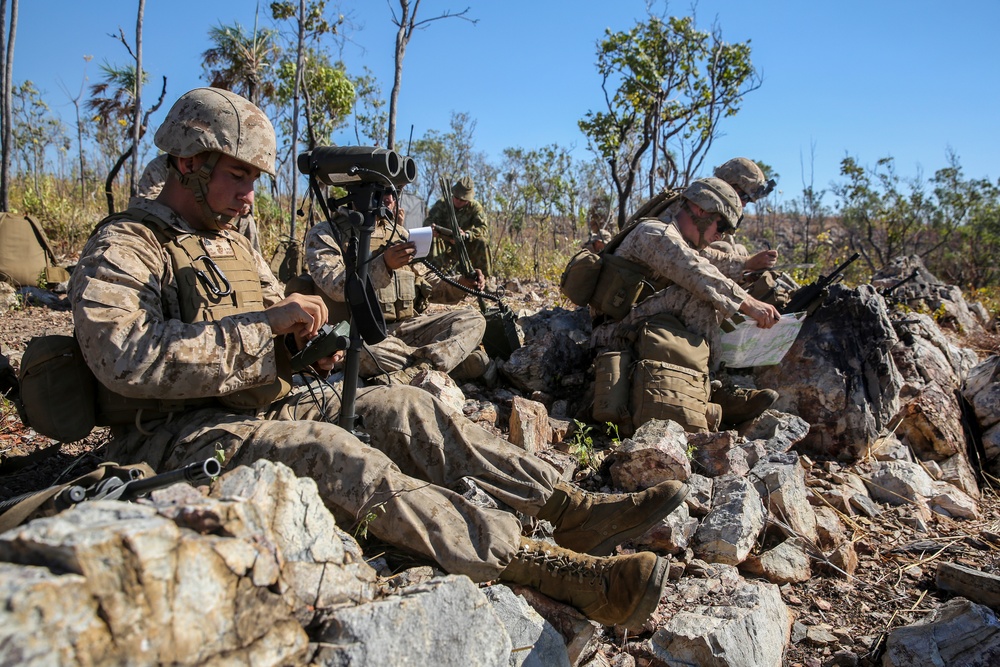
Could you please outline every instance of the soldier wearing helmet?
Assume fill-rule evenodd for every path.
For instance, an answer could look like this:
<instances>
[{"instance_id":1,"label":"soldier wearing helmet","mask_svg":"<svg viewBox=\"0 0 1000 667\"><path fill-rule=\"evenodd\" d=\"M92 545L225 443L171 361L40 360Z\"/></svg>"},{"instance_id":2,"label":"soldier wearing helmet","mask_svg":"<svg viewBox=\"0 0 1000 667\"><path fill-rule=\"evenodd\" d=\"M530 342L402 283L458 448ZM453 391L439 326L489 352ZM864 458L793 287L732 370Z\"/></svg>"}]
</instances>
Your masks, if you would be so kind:
<instances>
[{"instance_id":1,"label":"soldier wearing helmet","mask_svg":"<svg viewBox=\"0 0 1000 667\"><path fill-rule=\"evenodd\" d=\"M744 245L736 243L733 230L725 234L703 251L703 255L726 275L734 280L742 281L745 272L758 272L772 268L776 263L778 250L767 249L751 256ZM715 176L729 184L738 195L743 206L755 202L769 194L775 185L775 181L766 179L762 169L753 161L743 157L730 159L715 169ZM743 217L736 224L737 229Z\"/></svg>"},{"instance_id":2,"label":"soldier wearing helmet","mask_svg":"<svg viewBox=\"0 0 1000 667\"><path fill-rule=\"evenodd\" d=\"M274 173L274 130L264 114L247 100L225 90L202 88L187 93L173 106L156 136L156 144L170 156L170 172L161 194L102 221L86 244L69 286L76 334L85 361L99 383L97 406L102 424L113 426L107 454L117 460L144 460L156 468L170 469L223 452L227 467L249 464L260 457L282 462L299 475L315 478L325 503L345 528L380 510L368 530L383 541L438 563L444 570L480 581L496 579L533 586L604 623L640 627L656 607L669 569L665 560L649 552L606 558L618 543L644 532L681 504L688 488L680 482L665 482L639 494L599 495L562 483L559 471L457 415L429 393L411 386L369 387L357 393L356 407L372 440L369 446L333 423L339 409L339 394L324 382L292 387L288 352L314 337L329 315L321 297L295 294L283 299L278 281L244 237L229 230L260 173ZM451 490L466 476L510 507L553 523L557 547L521 537L521 523L514 514L481 509ZM340 353L315 362L321 370L330 369Z\"/></svg>"},{"instance_id":3,"label":"soldier wearing helmet","mask_svg":"<svg viewBox=\"0 0 1000 667\"><path fill-rule=\"evenodd\" d=\"M747 315L763 328L771 328L780 317L776 308L753 297L704 258L699 252L734 227L742 214L742 204L736 191L721 179L711 177L694 181L657 217L640 220L611 252L617 259L602 270L595 295L609 291L601 284L610 279L612 285L625 284L629 274L640 275L653 291L619 289L617 293L635 297L633 305L610 319L604 311L595 324L591 342L597 353L627 351L635 362L649 364L646 374L634 373L633 378L664 378L664 386L653 389L633 383L631 395L656 402L662 396L684 393L673 385L665 359L644 359L643 344L633 345L624 342L636 339L634 332L660 326L658 316L665 314L675 317L686 330L700 336L708 346L708 358L702 373L715 372L719 369L719 335L721 322L737 312ZM696 386L689 398L702 406L701 419L691 419L684 425L692 431L718 426L718 405L722 406L722 418L726 423L735 424L755 417L778 398L772 390L736 395L728 388L707 395ZM634 417L638 408L634 397L628 413ZM684 399L683 409L688 416L694 408ZM625 266L624 271L615 275L612 267Z\"/></svg>"},{"instance_id":4,"label":"soldier wearing helmet","mask_svg":"<svg viewBox=\"0 0 1000 667\"><path fill-rule=\"evenodd\" d=\"M480 270L486 278L493 273L492 258L489 246L490 232L484 207L475 197L475 188L471 177L465 176L454 183L451 190L451 197L456 217L472 266ZM424 226L435 228L435 239L430 256L433 262L448 271L453 270L459 262L458 253L454 250L455 240L449 236L438 234L437 229L451 229L450 210L446 199L435 202L424 221Z\"/></svg>"}]
</instances>

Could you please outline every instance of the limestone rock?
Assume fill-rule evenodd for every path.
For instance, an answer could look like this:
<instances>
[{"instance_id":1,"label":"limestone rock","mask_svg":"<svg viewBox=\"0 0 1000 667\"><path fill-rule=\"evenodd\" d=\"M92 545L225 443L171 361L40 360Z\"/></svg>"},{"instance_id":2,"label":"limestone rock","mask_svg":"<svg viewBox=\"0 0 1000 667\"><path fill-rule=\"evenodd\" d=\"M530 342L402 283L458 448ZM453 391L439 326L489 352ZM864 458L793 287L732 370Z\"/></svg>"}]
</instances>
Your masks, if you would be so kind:
<instances>
[{"instance_id":1,"label":"limestone rock","mask_svg":"<svg viewBox=\"0 0 1000 667\"><path fill-rule=\"evenodd\" d=\"M807 498L807 491L805 483L805 471L799 463L797 457L792 455L793 464L767 459L759 463L754 467L751 477L760 496L764 500L769 517L776 519L781 530L788 537L800 537L813 544L817 539L816 516Z\"/></svg>"},{"instance_id":2,"label":"limestone rock","mask_svg":"<svg viewBox=\"0 0 1000 667\"><path fill-rule=\"evenodd\" d=\"M140 665L169 663L206 664L219 655L240 663L275 664L302 661L309 641L286 601L272 589L277 553L266 544L220 535L195 533L158 514L155 507L111 501L95 501L82 504L53 517L34 521L0 536L0 559L8 562L44 566L55 572L79 575L82 602L89 597L112 640L111 648L98 642L88 648L99 653L75 656L80 664L114 663ZM233 512L219 523L237 523L254 512L247 503L221 503L215 508L218 513ZM3 628L26 634L47 634L44 617L34 614L26 620L43 626L13 629L5 619ZM82 617L80 628L91 625Z\"/></svg>"},{"instance_id":3,"label":"limestone rock","mask_svg":"<svg viewBox=\"0 0 1000 667\"><path fill-rule=\"evenodd\" d=\"M666 480L686 480L691 474L691 465L687 455L687 436L682 427L673 421L652 420L639 428L633 436L621 442L614 451L610 471L614 486L630 492L648 488Z\"/></svg>"},{"instance_id":4,"label":"limestone rock","mask_svg":"<svg viewBox=\"0 0 1000 667\"><path fill-rule=\"evenodd\" d=\"M405 655L408 664L459 667L474 665L501 667L509 665L512 647L511 640L494 609L477 586L464 576L447 576L404 590L399 594L362 606L339 608L330 612L327 623L318 631L320 646L313 660L313 665L371 667L395 664Z\"/></svg>"},{"instance_id":5,"label":"limestone rock","mask_svg":"<svg viewBox=\"0 0 1000 667\"><path fill-rule=\"evenodd\" d=\"M936 667L942 665L965 665L971 667L988 667L1000 663L1000 623L993 611L986 607L975 604L963 598L954 598L939 608L932 611L918 623L895 629L889 635L882 663L883 667Z\"/></svg>"},{"instance_id":6,"label":"limestone rock","mask_svg":"<svg viewBox=\"0 0 1000 667\"><path fill-rule=\"evenodd\" d=\"M637 546L655 551L673 554L678 554L684 551L689 545L698 527L698 520L690 515L687 505L683 504L661 522L648 530L634 541Z\"/></svg>"},{"instance_id":7,"label":"limestone rock","mask_svg":"<svg viewBox=\"0 0 1000 667\"><path fill-rule=\"evenodd\" d=\"M562 637L557 630L530 606L523 597L514 594L509 587L502 585L495 585L483 589L483 593L493 606L511 639L512 649L509 663L511 667L569 667L571 663Z\"/></svg>"},{"instance_id":8,"label":"limestone rock","mask_svg":"<svg viewBox=\"0 0 1000 667\"><path fill-rule=\"evenodd\" d=\"M757 371L757 387L775 389L781 394L773 409L798 415L810 425L809 433L796 447L800 453L824 455L852 459L863 453L864 444L872 441L886 430L891 418L898 410L898 398L902 380L889 352L897 340L882 299L869 285L850 289L841 285L833 285L825 304L806 320L798 337L781 364Z\"/></svg>"},{"instance_id":9,"label":"limestone rock","mask_svg":"<svg viewBox=\"0 0 1000 667\"><path fill-rule=\"evenodd\" d=\"M704 561L735 565L743 561L750 552L765 523L764 507L759 495L751 482L743 478L732 476L726 476L715 479L712 509L702 521L695 535L692 546L696 555Z\"/></svg>"},{"instance_id":10,"label":"limestone rock","mask_svg":"<svg viewBox=\"0 0 1000 667\"><path fill-rule=\"evenodd\" d=\"M551 443L552 437L552 430L549 424L547 412L543 404L520 397L514 397L512 401L510 423L510 442L522 448L529 453L536 454Z\"/></svg>"},{"instance_id":11,"label":"limestone rock","mask_svg":"<svg viewBox=\"0 0 1000 667\"><path fill-rule=\"evenodd\" d=\"M925 460L942 460L964 451L966 446L965 435L962 426L961 409L953 392L945 393L935 381L925 385L918 395L908 402L902 409L899 416L900 422L896 430L898 436L912 447L918 458Z\"/></svg>"},{"instance_id":12,"label":"limestone rock","mask_svg":"<svg viewBox=\"0 0 1000 667\"><path fill-rule=\"evenodd\" d=\"M457 383L446 373L436 370L426 370L416 375L409 385L418 387L430 393L438 398L454 411L462 413L466 400L465 395Z\"/></svg>"},{"instance_id":13,"label":"limestone rock","mask_svg":"<svg viewBox=\"0 0 1000 667\"><path fill-rule=\"evenodd\" d=\"M795 539L789 539L764 552L749 557L739 566L742 572L766 578L769 582L780 585L807 581L812 575L809 557Z\"/></svg>"},{"instance_id":14,"label":"limestone rock","mask_svg":"<svg viewBox=\"0 0 1000 667\"><path fill-rule=\"evenodd\" d=\"M782 663L782 654L790 636L791 617L776 585L755 581L743 582L732 596L731 606L697 606L677 613L665 625L654 633L650 645L655 656L668 664L698 665L702 667L779 667Z\"/></svg>"}]
</instances>

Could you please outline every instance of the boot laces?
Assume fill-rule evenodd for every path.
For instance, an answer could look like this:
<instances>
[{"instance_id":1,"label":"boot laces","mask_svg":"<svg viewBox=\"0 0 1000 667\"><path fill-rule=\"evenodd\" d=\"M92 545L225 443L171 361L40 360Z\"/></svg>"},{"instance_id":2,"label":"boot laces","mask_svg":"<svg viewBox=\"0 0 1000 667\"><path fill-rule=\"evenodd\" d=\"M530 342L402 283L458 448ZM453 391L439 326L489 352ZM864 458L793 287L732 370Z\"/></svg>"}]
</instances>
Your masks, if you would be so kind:
<instances>
[{"instance_id":1,"label":"boot laces","mask_svg":"<svg viewBox=\"0 0 1000 667\"><path fill-rule=\"evenodd\" d=\"M594 558L580 559L553 554L540 549L522 546L517 553L516 557L528 563L540 566L553 575L562 575L575 579L579 582L592 586L603 586L606 572L612 566L609 558Z\"/></svg>"}]
</instances>

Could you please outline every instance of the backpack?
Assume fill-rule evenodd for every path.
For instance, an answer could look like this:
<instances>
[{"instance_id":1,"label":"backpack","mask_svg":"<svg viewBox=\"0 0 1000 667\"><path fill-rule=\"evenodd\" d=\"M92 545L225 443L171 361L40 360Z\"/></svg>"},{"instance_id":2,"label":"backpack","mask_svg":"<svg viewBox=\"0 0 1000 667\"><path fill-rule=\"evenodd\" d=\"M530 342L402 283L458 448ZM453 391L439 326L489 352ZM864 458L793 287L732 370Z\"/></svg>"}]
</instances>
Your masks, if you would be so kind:
<instances>
[{"instance_id":1,"label":"backpack","mask_svg":"<svg viewBox=\"0 0 1000 667\"><path fill-rule=\"evenodd\" d=\"M580 306L589 306L615 320L622 319L636 302L648 295L643 292L648 285L645 268L635 263L614 255L614 251L640 222L651 217L655 217L680 198L681 190L665 190L643 204L629 219L627 223L605 246L599 254L587 248L582 249L571 258L561 276L559 289L573 304Z\"/></svg>"},{"instance_id":2,"label":"backpack","mask_svg":"<svg viewBox=\"0 0 1000 667\"><path fill-rule=\"evenodd\" d=\"M38 221L31 216L0 211L0 280L5 280L17 286L37 286L42 282L46 287L68 280L69 274L64 268L56 266L54 252Z\"/></svg>"}]
</instances>

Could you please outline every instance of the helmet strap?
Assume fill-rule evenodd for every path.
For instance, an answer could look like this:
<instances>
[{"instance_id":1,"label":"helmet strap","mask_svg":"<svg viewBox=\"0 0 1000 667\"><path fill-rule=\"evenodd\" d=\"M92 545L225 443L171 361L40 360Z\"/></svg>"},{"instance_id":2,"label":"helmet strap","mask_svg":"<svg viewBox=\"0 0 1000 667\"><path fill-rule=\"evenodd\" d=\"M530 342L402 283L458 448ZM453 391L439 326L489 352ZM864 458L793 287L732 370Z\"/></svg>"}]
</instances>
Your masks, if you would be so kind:
<instances>
[{"instance_id":1,"label":"helmet strap","mask_svg":"<svg viewBox=\"0 0 1000 667\"><path fill-rule=\"evenodd\" d=\"M168 159L168 170L173 172L183 186L192 192L195 199L201 207L208 220L213 220L221 226L229 224L234 217L217 213L211 209L207 201L209 181L216 165L222 154L216 151L211 151L203 164L196 171L185 174L180 173L172 161Z\"/></svg>"}]
</instances>

